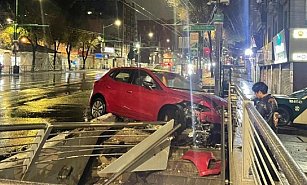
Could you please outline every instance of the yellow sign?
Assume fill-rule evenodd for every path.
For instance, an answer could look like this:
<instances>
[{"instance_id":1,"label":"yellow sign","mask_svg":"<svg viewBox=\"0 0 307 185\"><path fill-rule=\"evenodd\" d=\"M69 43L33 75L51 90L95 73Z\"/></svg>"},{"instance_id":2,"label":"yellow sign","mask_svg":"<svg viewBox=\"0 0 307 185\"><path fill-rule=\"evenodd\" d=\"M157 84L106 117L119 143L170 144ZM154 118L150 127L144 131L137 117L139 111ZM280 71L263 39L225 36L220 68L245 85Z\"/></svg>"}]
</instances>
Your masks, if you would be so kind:
<instances>
[{"instance_id":1,"label":"yellow sign","mask_svg":"<svg viewBox=\"0 0 307 185\"><path fill-rule=\"evenodd\" d=\"M293 38L307 38L307 29L294 29L293 32Z\"/></svg>"}]
</instances>

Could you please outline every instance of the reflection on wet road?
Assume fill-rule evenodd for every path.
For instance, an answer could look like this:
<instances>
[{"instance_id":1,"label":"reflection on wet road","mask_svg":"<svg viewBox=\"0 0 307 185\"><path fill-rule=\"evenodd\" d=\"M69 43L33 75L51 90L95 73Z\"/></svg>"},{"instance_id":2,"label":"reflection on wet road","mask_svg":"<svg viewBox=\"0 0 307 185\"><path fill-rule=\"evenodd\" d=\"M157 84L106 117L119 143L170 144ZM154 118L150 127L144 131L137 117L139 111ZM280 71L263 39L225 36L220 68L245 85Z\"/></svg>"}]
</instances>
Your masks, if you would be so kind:
<instances>
[{"instance_id":1,"label":"reflection on wet road","mask_svg":"<svg viewBox=\"0 0 307 185\"><path fill-rule=\"evenodd\" d=\"M0 76L0 124L29 123L40 123L66 121L84 121L84 117L88 106L88 101L91 91L93 83L95 80L100 78L106 71L104 69L99 71L89 71L85 72L81 71L59 72L49 72L34 74L22 74L18 76Z\"/></svg>"}]
</instances>

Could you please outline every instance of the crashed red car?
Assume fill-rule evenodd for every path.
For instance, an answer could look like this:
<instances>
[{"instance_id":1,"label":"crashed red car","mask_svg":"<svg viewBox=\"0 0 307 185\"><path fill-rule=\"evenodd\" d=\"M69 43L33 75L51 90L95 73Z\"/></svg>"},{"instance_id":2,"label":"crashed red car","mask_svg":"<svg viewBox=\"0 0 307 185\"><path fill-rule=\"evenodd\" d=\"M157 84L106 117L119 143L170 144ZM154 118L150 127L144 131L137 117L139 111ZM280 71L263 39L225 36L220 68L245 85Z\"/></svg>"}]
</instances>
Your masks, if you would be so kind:
<instances>
[{"instance_id":1,"label":"crashed red car","mask_svg":"<svg viewBox=\"0 0 307 185\"><path fill-rule=\"evenodd\" d=\"M112 113L116 115L142 121L166 121L175 118L176 111L181 108L185 108L189 107L197 116L202 123L212 123L217 124L221 123L221 110L222 106L227 106L227 101L214 95L207 94L184 78L178 74L165 71L152 70L143 68L126 67L124 68L115 68L106 73L102 78L95 82L90 99L91 114L95 118L107 113Z\"/></svg>"}]
</instances>

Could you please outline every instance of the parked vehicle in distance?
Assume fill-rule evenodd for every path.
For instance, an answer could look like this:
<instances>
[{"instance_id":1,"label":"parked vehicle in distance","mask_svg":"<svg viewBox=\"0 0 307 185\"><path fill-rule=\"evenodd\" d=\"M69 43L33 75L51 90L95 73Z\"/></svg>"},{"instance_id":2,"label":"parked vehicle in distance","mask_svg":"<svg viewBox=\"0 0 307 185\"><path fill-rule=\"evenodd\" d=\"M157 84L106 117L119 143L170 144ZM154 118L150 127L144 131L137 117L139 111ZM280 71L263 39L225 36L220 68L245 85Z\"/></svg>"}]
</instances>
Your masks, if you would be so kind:
<instances>
[{"instance_id":1,"label":"parked vehicle in distance","mask_svg":"<svg viewBox=\"0 0 307 185\"><path fill-rule=\"evenodd\" d=\"M190 82L178 74L166 71L152 70L143 68L129 67L125 67L123 68L116 68L112 69L101 78L94 83L94 85L90 100L91 113L93 117L98 117L106 113L111 113L120 116L136 120L145 121L167 121L171 119L175 119L179 108L188 109L192 110L197 116L201 123L221 124L222 106L227 107L227 101L215 95L207 94L200 88L194 85L191 85Z\"/></svg>"},{"instance_id":2,"label":"parked vehicle in distance","mask_svg":"<svg viewBox=\"0 0 307 185\"><path fill-rule=\"evenodd\" d=\"M172 65L169 63L161 63L157 65L153 68L157 70L162 70L171 71Z\"/></svg>"},{"instance_id":3,"label":"parked vehicle in distance","mask_svg":"<svg viewBox=\"0 0 307 185\"><path fill-rule=\"evenodd\" d=\"M303 89L292 93L293 94L287 95L274 95L278 104L278 111L280 115L279 121L279 125L281 126L285 125L289 125L293 123L298 124L307 124L307 109L306 111L307 105L307 88Z\"/></svg>"}]
</instances>

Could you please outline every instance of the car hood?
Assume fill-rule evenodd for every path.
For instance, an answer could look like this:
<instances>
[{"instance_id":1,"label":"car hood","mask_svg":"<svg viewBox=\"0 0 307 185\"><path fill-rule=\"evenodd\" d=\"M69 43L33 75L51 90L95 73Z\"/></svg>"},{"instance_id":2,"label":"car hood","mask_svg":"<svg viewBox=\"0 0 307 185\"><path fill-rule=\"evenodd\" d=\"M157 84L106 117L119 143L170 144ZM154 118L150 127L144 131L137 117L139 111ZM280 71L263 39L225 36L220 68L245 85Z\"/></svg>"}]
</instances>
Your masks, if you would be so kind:
<instances>
[{"instance_id":1,"label":"car hood","mask_svg":"<svg viewBox=\"0 0 307 185\"><path fill-rule=\"evenodd\" d=\"M222 107L223 106L227 107L227 101L217 96L205 93L205 92L194 91L192 92L193 102L198 103L205 105L209 107L212 107L212 102L213 102L217 105ZM180 97L184 100L187 101L191 101L190 91L189 90L185 90L175 89L169 88L169 95L172 96ZM210 104L211 105L206 105L206 104ZM213 107L215 107L214 104Z\"/></svg>"},{"instance_id":2,"label":"car hood","mask_svg":"<svg viewBox=\"0 0 307 185\"><path fill-rule=\"evenodd\" d=\"M275 98L281 98L279 99L291 98L287 95L277 94L273 94L275 95L271 95Z\"/></svg>"},{"instance_id":3,"label":"car hood","mask_svg":"<svg viewBox=\"0 0 307 185\"><path fill-rule=\"evenodd\" d=\"M205 94L205 96L216 103L217 105L222 107L222 106L226 107L228 106L228 102L224 99L218 96L211 94Z\"/></svg>"}]
</instances>

